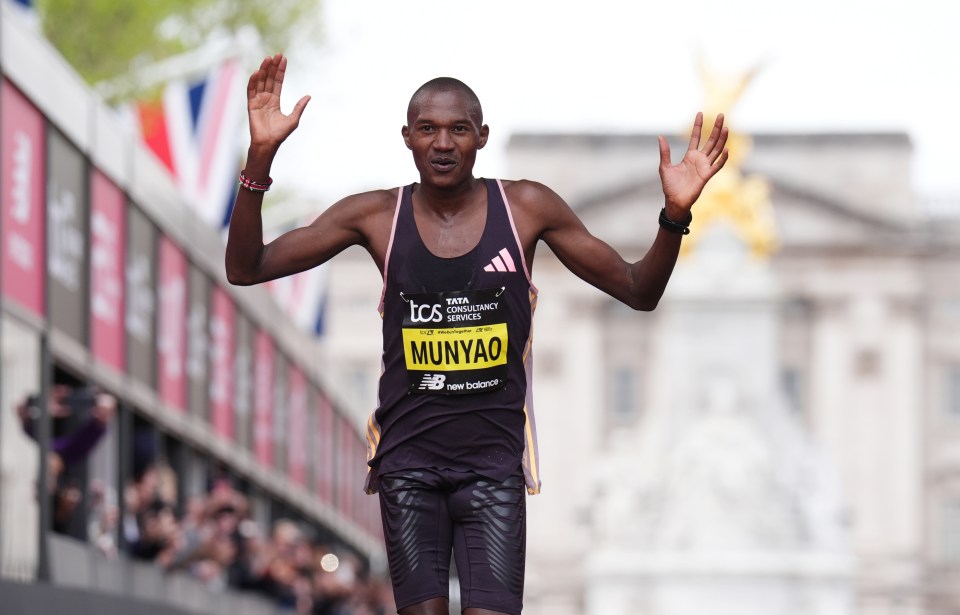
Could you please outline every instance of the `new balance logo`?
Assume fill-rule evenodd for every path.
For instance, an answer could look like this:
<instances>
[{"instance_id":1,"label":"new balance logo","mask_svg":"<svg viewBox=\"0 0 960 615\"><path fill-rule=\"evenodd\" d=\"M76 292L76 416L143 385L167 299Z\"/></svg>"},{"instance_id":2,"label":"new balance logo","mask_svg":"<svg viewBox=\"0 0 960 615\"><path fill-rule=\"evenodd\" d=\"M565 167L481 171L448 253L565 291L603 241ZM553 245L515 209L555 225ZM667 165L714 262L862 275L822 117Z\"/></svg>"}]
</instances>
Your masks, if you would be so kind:
<instances>
[{"instance_id":1,"label":"new balance logo","mask_svg":"<svg viewBox=\"0 0 960 615\"><path fill-rule=\"evenodd\" d=\"M505 248L500 251L498 256L495 256L492 260L492 262L484 267L484 271L491 272L516 272L516 267L514 262L507 249Z\"/></svg>"},{"instance_id":2,"label":"new balance logo","mask_svg":"<svg viewBox=\"0 0 960 615\"><path fill-rule=\"evenodd\" d=\"M445 375L439 374L424 374L424 375L418 388L420 390L439 390L443 389L446 377Z\"/></svg>"}]
</instances>

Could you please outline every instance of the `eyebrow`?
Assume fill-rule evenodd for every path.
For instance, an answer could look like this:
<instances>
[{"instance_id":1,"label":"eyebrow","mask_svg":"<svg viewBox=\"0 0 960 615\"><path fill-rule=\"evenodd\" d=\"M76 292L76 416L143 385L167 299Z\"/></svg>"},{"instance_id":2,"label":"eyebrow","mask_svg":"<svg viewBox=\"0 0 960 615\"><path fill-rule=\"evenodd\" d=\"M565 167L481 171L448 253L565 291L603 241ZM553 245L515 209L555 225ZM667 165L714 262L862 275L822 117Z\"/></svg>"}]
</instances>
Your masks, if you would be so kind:
<instances>
[{"instance_id":1,"label":"eyebrow","mask_svg":"<svg viewBox=\"0 0 960 615\"><path fill-rule=\"evenodd\" d=\"M471 118L467 117L468 118L461 118L453 120L447 123L455 126L459 125L474 126L475 122ZM419 118L415 120L414 125L429 124L435 124L442 123L437 120L429 117L427 118Z\"/></svg>"}]
</instances>

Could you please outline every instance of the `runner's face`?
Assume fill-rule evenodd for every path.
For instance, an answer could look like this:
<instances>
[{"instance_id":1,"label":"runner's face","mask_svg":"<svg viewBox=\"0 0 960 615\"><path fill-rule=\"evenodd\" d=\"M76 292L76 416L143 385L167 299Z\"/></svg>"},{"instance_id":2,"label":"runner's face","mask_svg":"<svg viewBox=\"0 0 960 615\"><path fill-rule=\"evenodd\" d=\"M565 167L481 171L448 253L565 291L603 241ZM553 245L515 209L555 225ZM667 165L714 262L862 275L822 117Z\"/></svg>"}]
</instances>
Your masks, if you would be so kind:
<instances>
[{"instance_id":1,"label":"runner's face","mask_svg":"<svg viewBox=\"0 0 960 615\"><path fill-rule=\"evenodd\" d=\"M420 174L421 183L445 187L451 187L473 178L472 173L477 151L486 144L488 129L486 125L478 126L475 119L471 117L469 101L459 92L434 92L426 95L408 120L411 124L403 127L402 133L407 147L412 150L415 164Z\"/></svg>"}]
</instances>

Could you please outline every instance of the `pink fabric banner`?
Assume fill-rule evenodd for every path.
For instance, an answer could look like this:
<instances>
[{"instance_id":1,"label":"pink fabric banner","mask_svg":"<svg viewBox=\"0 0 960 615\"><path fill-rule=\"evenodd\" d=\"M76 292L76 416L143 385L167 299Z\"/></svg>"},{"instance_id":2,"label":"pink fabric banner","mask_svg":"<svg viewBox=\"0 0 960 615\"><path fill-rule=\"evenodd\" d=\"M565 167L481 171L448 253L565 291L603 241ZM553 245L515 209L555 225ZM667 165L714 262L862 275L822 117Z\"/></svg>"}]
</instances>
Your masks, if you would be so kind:
<instances>
[{"instance_id":1,"label":"pink fabric banner","mask_svg":"<svg viewBox=\"0 0 960 615\"><path fill-rule=\"evenodd\" d=\"M235 321L235 307L230 297L224 289L215 285L212 291L210 329L210 353L209 394L211 423L215 433L228 440L233 440L235 435L234 428L233 397L234 388L233 377L234 373Z\"/></svg>"},{"instance_id":2,"label":"pink fabric banner","mask_svg":"<svg viewBox=\"0 0 960 615\"><path fill-rule=\"evenodd\" d=\"M90 348L95 358L121 372L125 370L124 313L125 276L124 272L126 237L125 211L126 201L123 192L100 171L93 169L90 181L90 251Z\"/></svg>"},{"instance_id":3,"label":"pink fabric banner","mask_svg":"<svg viewBox=\"0 0 960 615\"><path fill-rule=\"evenodd\" d=\"M170 238L164 236L160 238L159 255L159 313L157 342L159 359L158 368L158 390L162 401L180 411L185 411L187 404L187 384L185 371L187 331L187 261L184 254Z\"/></svg>"},{"instance_id":4,"label":"pink fabric banner","mask_svg":"<svg viewBox=\"0 0 960 615\"><path fill-rule=\"evenodd\" d=\"M258 330L255 335L254 350L254 395L253 418L253 453L258 462L267 467L273 467L273 411L275 360L275 347L272 339L266 331Z\"/></svg>"},{"instance_id":5,"label":"pink fabric banner","mask_svg":"<svg viewBox=\"0 0 960 615\"><path fill-rule=\"evenodd\" d=\"M288 372L289 390L288 461L288 472L291 479L295 484L306 486L307 482L308 402L308 390L306 377L301 369L292 365Z\"/></svg>"},{"instance_id":6,"label":"pink fabric banner","mask_svg":"<svg viewBox=\"0 0 960 615\"><path fill-rule=\"evenodd\" d=\"M2 139L0 150L0 185L2 189L2 219L0 223L0 243L3 247L2 270L2 287L4 296L15 301L38 316L45 316L46 243L45 238L45 137L43 115L5 78L0 85L0 132Z\"/></svg>"},{"instance_id":7,"label":"pink fabric banner","mask_svg":"<svg viewBox=\"0 0 960 615\"><path fill-rule=\"evenodd\" d=\"M334 420L332 406L328 398L322 394L317 397L317 415L314 453L313 453L315 488L318 497L324 501L329 503L333 501L334 482Z\"/></svg>"},{"instance_id":8,"label":"pink fabric banner","mask_svg":"<svg viewBox=\"0 0 960 615\"><path fill-rule=\"evenodd\" d=\"M355 467L357 463L355 445L356 436L349 423L346 419L338 415L337 420L339 424L338 429L339 438L338 463L339 469L337 479L339 484L338 493L338 508L345 517L353 519L354 509L354 496L362 486L355 480Z\"/></svg>"}]
</instances>

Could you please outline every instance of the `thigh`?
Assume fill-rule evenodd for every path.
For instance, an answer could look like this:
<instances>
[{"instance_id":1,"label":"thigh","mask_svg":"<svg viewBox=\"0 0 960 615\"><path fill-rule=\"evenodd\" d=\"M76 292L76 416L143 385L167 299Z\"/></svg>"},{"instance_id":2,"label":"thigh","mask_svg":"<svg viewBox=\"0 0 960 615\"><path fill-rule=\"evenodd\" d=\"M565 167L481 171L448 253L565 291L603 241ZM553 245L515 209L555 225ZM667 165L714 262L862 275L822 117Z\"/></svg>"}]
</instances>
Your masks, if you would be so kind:
<instances>
[{"instance_id":1,"label":"thigh","mask_svg":"<svg viewBox=\"0 0 960 615\"><path fill-rule=\"evenodd\" d=\"M450 498L451 515L454 519L454 551L461 587L461 603L464 608L485 609L502 613L519 614L522 608L525 559L525 488L522 473L517 473L501 483L482 477L468 483L463 483Z\"/></svg>"},{"instance_id":2,"label":"thigh","mask_svg":"<svg viewBox=\"0 0 960 615\"><path fill-rule=\"evenodd\" d=\"M435 598L448 598L449 582L449 566L452 544L452 523L446 503L447 493L432 482L429 474L422 471L402 471L381 476L379 489L381 512L387 555L396 604L399 609Z\"/></svg>"}]
</instances>

